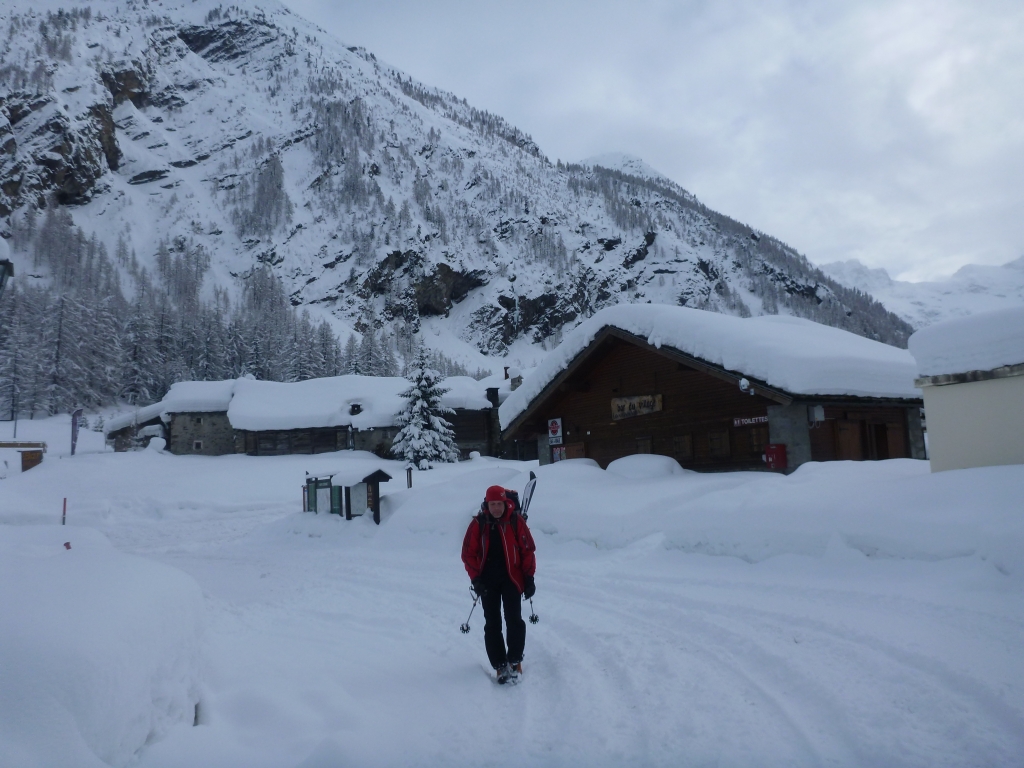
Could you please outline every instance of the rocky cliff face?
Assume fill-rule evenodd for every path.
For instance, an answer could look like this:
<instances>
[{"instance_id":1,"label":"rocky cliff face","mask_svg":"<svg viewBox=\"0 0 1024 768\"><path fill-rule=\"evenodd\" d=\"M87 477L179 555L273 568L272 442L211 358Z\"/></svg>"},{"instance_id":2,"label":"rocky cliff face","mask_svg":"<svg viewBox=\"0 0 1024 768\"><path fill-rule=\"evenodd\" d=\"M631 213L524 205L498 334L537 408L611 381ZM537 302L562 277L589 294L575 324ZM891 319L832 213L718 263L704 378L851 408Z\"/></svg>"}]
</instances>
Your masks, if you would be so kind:
<instances>
[{"instance_id":1,"label":"rocky cliff face","mask_svg":"<svg viewBox=\"0 0 1024 768\"><path fill-rule=\"evenodd\" d=\"M225 7L205 0L167 0L161 5L101 3L92 10L39 11L21 0L2 19L8 26L0 73L0 212L10 233L29 210L51 205L69 206L77 225L115 248L133 249L143 264L152 263L160 242L184 237L202 244L213 257L212 281L235 290L257 264L270 264L289 287L292 302L354 328L390 326L397 332L418 332L424 325L455 339L452 351L465 355L502 355L557 340L562 328L608 304L622 302L680 303L734 314L784 312L815 319L901 345L911 328L871 299L826 277L791 247L701 205L693 195L640 164L554 165L526 134L494 115L473 108L456 96L418 84L361 49L347 48L273 2Z\"/></svg>"}]
</instances>

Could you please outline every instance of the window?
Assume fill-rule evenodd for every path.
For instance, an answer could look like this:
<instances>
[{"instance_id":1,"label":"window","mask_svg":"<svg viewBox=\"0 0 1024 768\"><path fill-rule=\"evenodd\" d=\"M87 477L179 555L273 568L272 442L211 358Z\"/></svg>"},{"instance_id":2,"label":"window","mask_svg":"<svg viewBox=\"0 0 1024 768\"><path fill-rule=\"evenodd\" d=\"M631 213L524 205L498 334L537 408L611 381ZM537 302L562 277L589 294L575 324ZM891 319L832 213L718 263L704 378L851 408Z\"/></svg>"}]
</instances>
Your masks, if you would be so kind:
<instances>
[{"instance_id":1,"label":"window","mask_svg":"<svg viewBox=\"0 0 1024 768\"><path fill-rule=\"evenodd\" d=\"M693 442L691 433L673 438L673 452L677 460L684 461L693 459Z\"/></svg>"},{"instance_id":2,"label":"window","mask_svg":"<svg viewBox=\"0 0 1024 768\"><path fill-rule=\"evenodd\" d=\"M195 440L193 444L193 450L196 451L201 451L203 448L203 441L199 440Z\"/></svg>"},{"instance_id":3,"label":"window","mask_svg":"<svg viewBox=\"0 0 1024 768\"><path fill-rule=\"evenodd\" d=\"M729 434L728 430L722 430L718 431L713 431L708 434L710 454L712 458L726 458L730 457L730 453Z\"/></svg>"},{"instance_id":4,"label":"window","mask_svg":"<svg viewBox=\"0 0 1024 768\"><path fill-rule=\"evenodd\" d=\"M750 428L749 434L750 444L750 453L758 458L764 453L768 440L768 428L765 426L756 426Z\"/></svg>"},{"instance_id":5,"label":"window","mask_svg":"<svg viewBox=\"0 0 1024 768\"><path fill-rule=\"evenodd\" d=\"M636 438L636 450L637 454L648 454L652 453L652 438L648 437Z\"/></svg>"},{"instance_id":6,"label":"window","mask_svg":"<svg viewBox=\"0 0 1024 768\"><path fill-rule=\"evenodd\" d=\"M200 417L195 417L194 422L197 425L202 425L203 423L203 417L199 416Z\"/></svg>"}]
</instances>

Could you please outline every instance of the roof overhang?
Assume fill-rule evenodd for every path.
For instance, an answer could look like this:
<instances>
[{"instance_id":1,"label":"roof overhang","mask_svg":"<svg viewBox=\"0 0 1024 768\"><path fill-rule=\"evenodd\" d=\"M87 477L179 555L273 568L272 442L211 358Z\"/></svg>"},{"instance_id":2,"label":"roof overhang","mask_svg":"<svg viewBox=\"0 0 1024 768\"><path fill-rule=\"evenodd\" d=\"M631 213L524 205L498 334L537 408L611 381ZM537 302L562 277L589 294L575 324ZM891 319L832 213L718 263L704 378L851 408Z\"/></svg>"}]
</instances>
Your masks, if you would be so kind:
<instances>
[{"instance_id":1,"label":"roof overhang","mask_svg":"<svg viewBox=\"0 0 1024 768\"><path fill-rule=\"evenodd\" d=\"M978 370L952 374L944 374L921 377L915 380L915 386L920 388L985 381L1020 376L1024 376L1024 363L1015 365L1009 365L990 370Z\"/></svg>"}]
</instances>

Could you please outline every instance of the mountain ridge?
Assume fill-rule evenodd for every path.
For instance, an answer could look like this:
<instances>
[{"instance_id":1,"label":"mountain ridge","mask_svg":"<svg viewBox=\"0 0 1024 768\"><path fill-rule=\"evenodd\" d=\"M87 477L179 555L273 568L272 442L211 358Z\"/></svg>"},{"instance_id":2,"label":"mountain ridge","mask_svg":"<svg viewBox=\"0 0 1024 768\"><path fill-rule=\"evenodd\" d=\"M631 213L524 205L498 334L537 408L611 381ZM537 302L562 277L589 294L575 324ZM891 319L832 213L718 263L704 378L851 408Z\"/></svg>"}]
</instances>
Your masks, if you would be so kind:
<instances>
[{"instance_id":1,"label":"mountain ridge","mask_svg":"<svg viewBox=\"0 0 1024 768\"><path fill-rule=\"evenodd\" d=\"M556 343L562 330L604 306L625 301L681 304L735 314L794 313L903 347L911 327L864 294L832 280L785 243L707 208L671 179L631 173L649 167L551 163L527 133L449 93L419 83L358 46L347 46L277 3L98 3L86 11L47 0L4 13L8 32L0 69L6 89L0 108L0 211L22 274L46 274L33 261L25 217L48 204L66 208L87 236L95 235L110 253L126 249L154 274L161 248L180 255L194 244L210 254L204 296L219 288L237 296L255 269L268 268L282 281L292 305L329 319L337 333L374 329L396 337L418 335L474 366L495 356L526 360ZM119 278L128 296L137 291L137 279L119 266Z\"/></svg>"},{"instance_id":2,"label":"mountain ridge","mask_svg":"<svg viewBox=\"0 0 1024 768\"><path fill-rule=\"evenodd\" d=\"M892 279L884 268L869 268L856 259L819 265L820 269L838 282L871 295L917 329L946 320L995 309L1024 305L1024 255L1008 263L996 266L967 264L946 278L932 281L910 282Z\"/></svg>"}]
</instances>

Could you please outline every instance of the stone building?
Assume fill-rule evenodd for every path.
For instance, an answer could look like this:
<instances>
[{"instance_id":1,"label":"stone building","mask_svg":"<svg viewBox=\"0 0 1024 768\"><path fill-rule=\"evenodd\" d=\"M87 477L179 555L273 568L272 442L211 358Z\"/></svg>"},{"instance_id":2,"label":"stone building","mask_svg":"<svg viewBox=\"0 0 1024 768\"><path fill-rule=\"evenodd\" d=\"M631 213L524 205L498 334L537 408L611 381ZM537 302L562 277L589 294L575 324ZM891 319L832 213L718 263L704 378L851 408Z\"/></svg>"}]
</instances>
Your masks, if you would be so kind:
<instances>
[{"instance_id":1,"label":"stone building","mask_svg":"<svg viewBox=\"0 0 1024 768\"><path fill-rule=\"evenodd\" d=\"M408 388L410 382L400 377L341 376L290 383L258 381L246 378L224 381L175 383L161 402L108 423L108 441L119 451L137 446L136 430L144 424L138 418L146 417L145 425L162 425L169 452L179 455L219 455L238 453L253 455L311 454L350 449L368 451L385 457L398 430L394 418L405 403L399 394ZM463 459L475 450L483 455L498 455L500 436L496 413L502 388L466 377L449 377L443 384L450 389L441 402L455 412L447 417L452 424Z\"/></svg>"}]
</instances>

